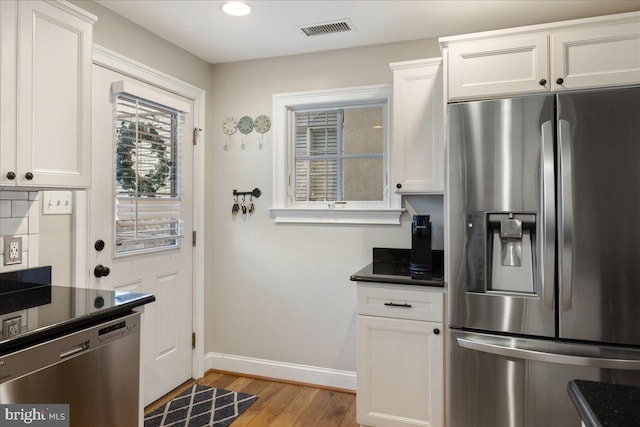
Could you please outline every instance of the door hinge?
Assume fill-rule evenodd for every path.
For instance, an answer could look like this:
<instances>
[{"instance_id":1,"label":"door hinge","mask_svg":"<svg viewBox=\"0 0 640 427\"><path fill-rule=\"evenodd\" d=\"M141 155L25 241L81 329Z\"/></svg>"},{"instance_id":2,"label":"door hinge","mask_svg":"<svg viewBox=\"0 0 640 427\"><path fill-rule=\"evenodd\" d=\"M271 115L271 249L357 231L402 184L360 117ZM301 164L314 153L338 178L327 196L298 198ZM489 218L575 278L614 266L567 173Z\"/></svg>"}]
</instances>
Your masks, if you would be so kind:
<instances>
[{"instance_id":1,"label":"door hinge","mask_svg":"<svg viewBox=\"0 0 640 427\"><path fill-rule=\"evenodd\" d=\"M193 231L192 234L192 246L196 247L196 231Z\"/></svg>"},{"instance_id":2,"label":"door hinge","mask_svg":"<svg viewBox=\"0 0 640 427\"><path fill-rule=\"evenodd\" d=\"M196 145L198 140L199 134L202 130L201 128L194 128L193 131L193 145Z\"/></svg>"},{"instance_id":3,"label":"door hinge","mask_svg":"<svg viewBox=\"0 0 640 427\"><path fill-rule=\"evenodd\" d=\"M195 349L196 347L196 333L194 332L192 332L192 337L191 341L192 349Z\"/></svg>"}]
</instances>

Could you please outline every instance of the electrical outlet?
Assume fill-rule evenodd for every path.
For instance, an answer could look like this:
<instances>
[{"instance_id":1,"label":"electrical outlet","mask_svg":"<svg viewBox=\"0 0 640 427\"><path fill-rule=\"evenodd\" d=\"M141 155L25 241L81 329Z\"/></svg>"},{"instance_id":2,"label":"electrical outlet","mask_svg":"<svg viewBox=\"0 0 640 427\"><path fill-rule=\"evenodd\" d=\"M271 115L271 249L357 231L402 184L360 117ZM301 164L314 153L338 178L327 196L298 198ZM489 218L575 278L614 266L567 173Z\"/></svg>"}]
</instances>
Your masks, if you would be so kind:
<instances>
[{"instance_id":1,"label":"electrical outlet","mask_svg":"<svg viewBox=\"0 0 640 427\"><path fill-rule=\"evenodd\" d=\"M3 320L2 322L3 328L2 326L3 338L6 339L11 338L20 334L21 326L21 315L13 318Z\"/></svg>"},{"instance_id":2,"label":"electrical outlet","mask_svg":"<svg viewBox=\"0 0 640 427\"><path fill-rule=\"evenodd\" d=\"M22 237L4 237L4 265L22 264Z\"/></svg>"}]
</instances>

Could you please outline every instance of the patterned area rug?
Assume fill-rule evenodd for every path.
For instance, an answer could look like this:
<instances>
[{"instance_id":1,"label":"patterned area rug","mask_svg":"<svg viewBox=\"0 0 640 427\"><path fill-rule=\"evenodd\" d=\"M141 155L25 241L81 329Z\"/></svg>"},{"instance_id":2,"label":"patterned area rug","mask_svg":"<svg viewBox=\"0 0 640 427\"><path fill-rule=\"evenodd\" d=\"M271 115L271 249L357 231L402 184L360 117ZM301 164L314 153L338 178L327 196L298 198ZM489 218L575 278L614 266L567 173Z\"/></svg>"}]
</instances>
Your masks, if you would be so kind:
<instances>
[{"instance_id":1,"label":"patterned area rug","mask_svg":"<svg viewBox=\"0 0 640 427\"><path fill-rule=\"evenodd\" d=\"M144 427L214 427L224 427L229 425L250 406L257 400L257 396L194 384L190 389L185 391L166 404L146 416L144 420Z\"/></svg>"}]
</instances>

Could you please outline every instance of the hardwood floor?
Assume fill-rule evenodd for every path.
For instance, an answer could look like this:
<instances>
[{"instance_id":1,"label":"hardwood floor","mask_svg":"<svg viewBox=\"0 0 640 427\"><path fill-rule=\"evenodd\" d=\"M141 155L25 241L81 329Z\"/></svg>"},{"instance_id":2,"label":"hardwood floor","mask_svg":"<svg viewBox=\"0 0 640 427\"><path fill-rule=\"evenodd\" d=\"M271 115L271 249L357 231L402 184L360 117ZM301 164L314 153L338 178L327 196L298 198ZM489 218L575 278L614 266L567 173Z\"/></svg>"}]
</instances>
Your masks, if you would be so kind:
<instances>
[{"instance_id":1,"label":"hardwood floor","mask_svg":"<svg viewBox=\"0 0 640 427\"><path fill-rule=\"evenodd\" d=\"M317 388L311 386L279 382L266 379L245 377L223 372L208 371L204 377L197 381L189 381L167 395L145 408L145 415L162 405L196 382L203 385L256 395L260 398L248 408L237 420L232 423L231 427L239 427L243 426L252 427L268 426L279 427L357 427L355 393L336 391Z\"/></svg>"}]
</instances>

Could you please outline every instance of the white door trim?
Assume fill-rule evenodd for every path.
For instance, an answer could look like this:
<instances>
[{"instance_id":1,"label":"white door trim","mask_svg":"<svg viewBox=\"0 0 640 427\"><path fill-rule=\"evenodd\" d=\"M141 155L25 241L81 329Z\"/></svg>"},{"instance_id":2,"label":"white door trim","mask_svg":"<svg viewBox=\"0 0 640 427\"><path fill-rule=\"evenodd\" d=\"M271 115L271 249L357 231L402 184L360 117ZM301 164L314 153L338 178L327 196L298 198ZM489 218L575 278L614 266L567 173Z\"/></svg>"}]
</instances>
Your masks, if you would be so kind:
<instances>
[{"instance_id":1,"label":"white door trim","mask_svg":"<svg viewBox=\"0 0 640 427\"><path fill-rule=\"evenodd\" d=\"M204 151L206 135L204 131L205 117L205 105L206 91L168 75L101 46L93 43L93 64L106 68L192 100L194 106L193 117L194 127L202 129L198 142L194 147L194 173L193 218L194 230L198 230L198 241L203 242L205 233L204 208L205 193L204 188L204 176L205 158ZM201 378L204 373L204 246L201 242L194 247L192 268L193 272L193 329L197 336L196 345L192 355L192 378ZM88 200L85 192L76 192L76 206L85 208L76 210L74 217L74 224L76 228L75 255L76 262L75 283L89 283L91 269L88 262L87 248L89 235Z\"/></svg>"}]
</instances>

